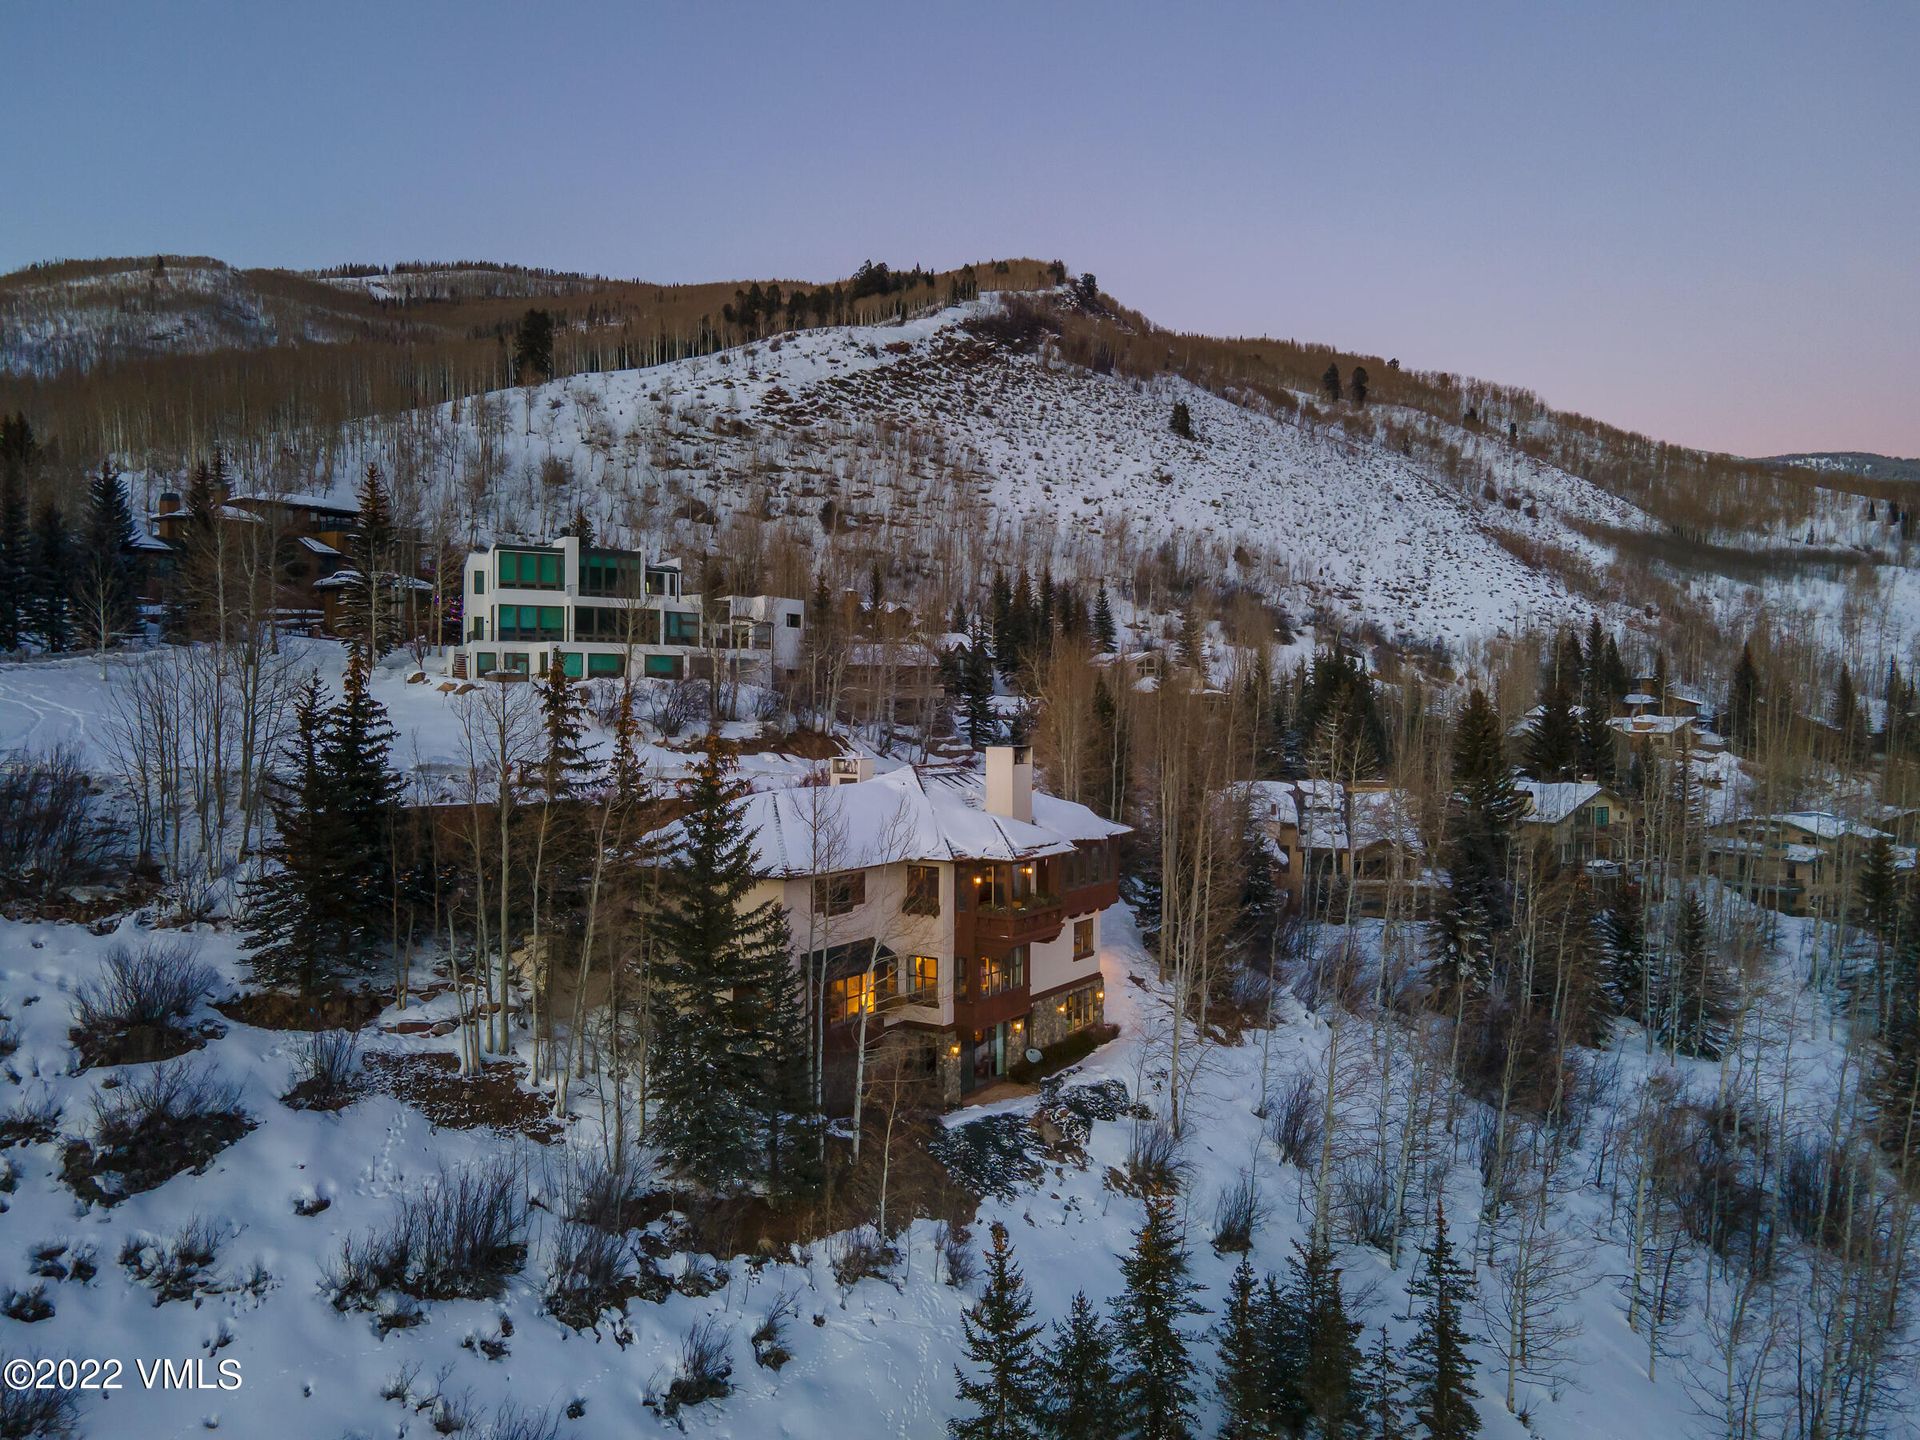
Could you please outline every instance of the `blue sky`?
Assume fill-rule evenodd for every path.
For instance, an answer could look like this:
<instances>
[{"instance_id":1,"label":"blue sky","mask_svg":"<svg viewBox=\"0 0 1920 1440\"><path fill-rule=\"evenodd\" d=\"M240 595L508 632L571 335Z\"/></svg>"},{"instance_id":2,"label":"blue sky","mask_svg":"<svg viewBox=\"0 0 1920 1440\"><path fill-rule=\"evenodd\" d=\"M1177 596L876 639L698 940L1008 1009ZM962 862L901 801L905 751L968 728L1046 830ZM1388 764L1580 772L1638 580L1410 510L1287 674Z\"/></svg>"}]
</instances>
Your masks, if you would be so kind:
<instances>
[{"instance_id":1,"label":"blue sky","mask_svg":"<svg viewBox=\"0 0 1920 1440\"><path fill-rule=\"evenodd\" d=\"M670 281L763 276L829 279L868 257L941 266L1007 253L1062 258L1165 325L1215 332L1289 335L1533 386L1552 402L1689 443L1752 453L1819 447L1920 451L1920 6L1724 4L835 5L68 5L9 0L0 117L0 270L44 258L171 251L268 266L474 256Z\"/></svg>"}]
</instances>

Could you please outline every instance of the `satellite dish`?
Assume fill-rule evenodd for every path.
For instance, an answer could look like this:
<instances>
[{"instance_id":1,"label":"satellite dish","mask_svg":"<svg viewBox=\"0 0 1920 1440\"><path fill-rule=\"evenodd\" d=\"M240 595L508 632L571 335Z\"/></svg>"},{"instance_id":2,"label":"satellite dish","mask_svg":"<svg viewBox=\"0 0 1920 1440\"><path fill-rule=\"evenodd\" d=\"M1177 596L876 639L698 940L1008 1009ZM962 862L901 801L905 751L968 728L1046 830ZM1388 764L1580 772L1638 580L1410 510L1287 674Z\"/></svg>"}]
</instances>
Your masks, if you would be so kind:
<instances>
[{"instance_id":1,"label":"satellite dish","mask_svg":"<svg viewBox=\"0 0 1920 1440\"><path fill-rule=\"evenodd\" d=\"M1029 1047L1024 1053L1026 1061L1030 1064L1039 1064L1044 1058L1043 1053L1038 1049Z\"/></svg>"}]
</instances>

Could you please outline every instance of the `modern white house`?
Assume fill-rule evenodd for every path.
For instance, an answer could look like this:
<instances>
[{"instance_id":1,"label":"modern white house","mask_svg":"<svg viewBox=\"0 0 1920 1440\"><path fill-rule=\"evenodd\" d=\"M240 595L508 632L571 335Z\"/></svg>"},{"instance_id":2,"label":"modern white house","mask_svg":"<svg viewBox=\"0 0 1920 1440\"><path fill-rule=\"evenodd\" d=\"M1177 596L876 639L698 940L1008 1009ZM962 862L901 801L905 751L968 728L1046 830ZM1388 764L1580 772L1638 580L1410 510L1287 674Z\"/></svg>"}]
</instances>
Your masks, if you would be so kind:
<instances>
[{"instance_id":1,"label":"modern white house","mask_svg":"<svg viewBox=\"0 0 1920 1440\"><path fill-rule=\"evenodd\" d=\"M1035 791L1029 747L990 747L983 775L970 767L908 766L874 776L872 760L847 756L831 762L830 783L754 793L738 801L752 836L758 882L747 903L778 902L787 912L795 965L823 1003L830 1103L846 1101L863 1021L867 1044L900 1031L948 1104L1018 1069L1029 1050L1046 1051L1104 1026L1105 994L1099 959L1101 912L1117 901L1117 838L1128 830L1083 806Z\"/></svg>"},{"instance_id":2,"label":"modern white house","mask_svg":"<svg viewBox=\"0 0 1920 1440\"><path fill-rule=\"evenodd\" d=\"M801 600L767 596L706 597L685 592L680 562L639 552L584 546L576 536L563 536L544 544L499 543L469 556L464 567L461 642L452 652L449 673L461 678L529 676L546 672L557 653L568 675L585 678L619 677L632 667L636 677L703 677L722 667L730 679L766 684L800 667L806 608Z\"/></svg>"}]
</instances>

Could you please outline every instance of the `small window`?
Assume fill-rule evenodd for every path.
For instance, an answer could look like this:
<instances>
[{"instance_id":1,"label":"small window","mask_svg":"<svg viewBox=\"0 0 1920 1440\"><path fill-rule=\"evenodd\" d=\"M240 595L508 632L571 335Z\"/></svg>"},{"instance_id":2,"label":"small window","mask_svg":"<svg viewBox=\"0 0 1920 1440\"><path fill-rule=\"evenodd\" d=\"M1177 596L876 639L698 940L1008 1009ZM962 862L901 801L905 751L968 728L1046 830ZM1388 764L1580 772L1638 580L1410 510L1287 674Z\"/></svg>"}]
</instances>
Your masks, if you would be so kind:
<instances>
[{"instance_id":1,"label":"small window","mask_svg":"<svg viewBox=\"0 0 1920 1440\"><path fill-rule=\"evenodd\" d=\"M1099 1015L1100 1002L1096 994L1096 986L1085 985L1068 992L1057 1004L1057 1011L1065 1016L1064 1026L1070 1032L1083 1030L1096 1023Z\"/></svg>"},{"instance_id":2,"label":"small window","mask_svg":"<svg viewBox=\"0 0 1920 1440\"><path fill-rule=\"evenodd\" d=\"M568 677L574 679L583 678L583 655L579 652L560 652L563 673Z\"/></svg>"},{"instance_id":3,"label":"small window","mask_svg":"<svg viewBox=\"0 0 1920 1440\"><path fill-rule=\"evenodd\" d=\"M1609 808L1605 806L1597 806L1593 808L1594 824L1596 828L1607 828L1610 823L1610 817Z\"/></svg>"},{"instance_id":4,"label":"small window","mask_svg":"<svg viewBox=\"0 0 1920 1440\"><path fill-rule=\"evenodd\" d=\"M915 955L910 958L908 980L911 988L906 992L912 1003L932 1003L937 995L939 964L937 956Z\"/></svg>"},{"instance_id":5,"label":"small window","mask_svg":"<svg viewBox=\"0 0 1920 1440\"><path fill-rule=\"evenodd\" d=\"M865 872L851 871L815 878L813 888L813 903L816 912L828 916L844 915L865 902Z\"/></svg>"},{"instance_id":6,"label":"small window","mask_svg":"<svg viewBox=\"0 0 1920 1440\"><path fill-rule=\"evenodd\" d=\"M617 654L594 653L587 657L588 675L594 677L617 677L624 673L624 656Z\"/></svg>"},{"instance_id":7,"label":"small window","mask_svg":"<svg viewBox=\"0 0 1920 1440\"><path fill-rule=\"evenodd\" d=\"M486 590L486 576L484 570L478 570L473 573L473 587L475 595L484 594Z\"/></svg>"},{"instance_id":8,"label":"small window","mask_svg":"<svg viewBox=\"0 0 1920 1440\"><path fill-rule=\"evenodd\" d=\"M476 667L479 674L484 675L491 673L497 668L498 655L491 652L479 652L476 657Z\"/></svg>"},{"instance_id":9,"label":"small window","mask_svg":"<svg viewBox=\"0 0 1920 1440\"><path fill-rule=\"evenodd\" d=\"M796 612L785 615L785 624L787 628L801 628L801 616Z\"/></svg>"},{"instance_id":10,"label":"small window","mask_svg":"<svg viewBox=\"0 0 1920 1440\"><path fill-rule=\"evenodd\" d=\"M1091 957L1095 953L1094 936L1094 921L1089 918L1075 922L1074 927L1073 954L1075 959L1083 959Z\"/></svg>"},{"instance_id":11,"label":"small window","mask_svg":"<svg viewBox=\"0 0 1920 1440\"><path fill-rule=\"evenodd\" d=\"M927 916L938 916L940 912L940 874L937 866L910 864L907 870L907 889L902 908L905 913Z\"/></svg>"}]
</instances>

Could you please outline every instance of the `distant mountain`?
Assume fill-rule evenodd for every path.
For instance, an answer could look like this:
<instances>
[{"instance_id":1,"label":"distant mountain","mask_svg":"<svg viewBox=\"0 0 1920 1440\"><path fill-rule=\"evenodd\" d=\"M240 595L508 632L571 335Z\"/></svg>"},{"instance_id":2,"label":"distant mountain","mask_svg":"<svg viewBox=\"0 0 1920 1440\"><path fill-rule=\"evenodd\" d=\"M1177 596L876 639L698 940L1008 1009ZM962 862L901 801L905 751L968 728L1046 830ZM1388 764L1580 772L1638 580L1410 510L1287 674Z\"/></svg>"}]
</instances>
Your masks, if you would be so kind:
<instances>
[{"instance_id":1,"label":"distant mountain","mask_svg":"<svg viewBox=\"0 0 1920 1440\"><path fill-rule=\"evenodd\" d=\"M1808 452L1767 457L1769 462L1782 466L1853 475L1875 481L1920 482L1920 458L1897 458L1866 452Z\"/></svg>"}]
</instances>

